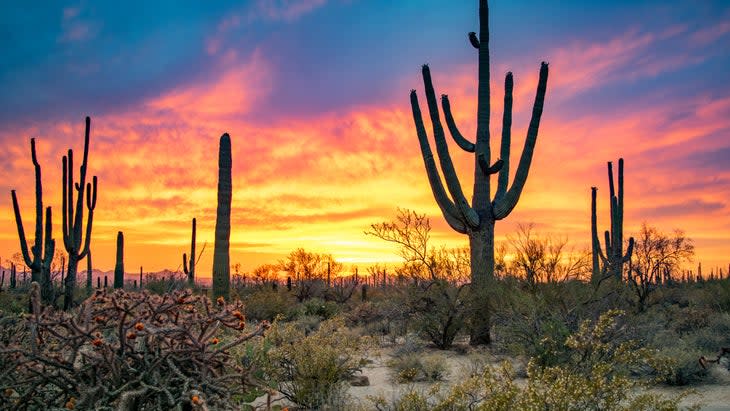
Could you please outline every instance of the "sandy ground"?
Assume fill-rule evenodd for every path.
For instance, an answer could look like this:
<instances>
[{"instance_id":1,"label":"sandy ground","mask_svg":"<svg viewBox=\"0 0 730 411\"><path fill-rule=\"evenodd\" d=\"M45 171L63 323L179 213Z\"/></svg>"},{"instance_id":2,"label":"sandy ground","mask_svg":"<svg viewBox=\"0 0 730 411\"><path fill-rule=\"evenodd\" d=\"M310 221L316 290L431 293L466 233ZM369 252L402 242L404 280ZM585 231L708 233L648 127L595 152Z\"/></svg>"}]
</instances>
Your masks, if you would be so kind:
<instances>
[{"instance_id":1,"label":"sandy ground","mask_svg":"<svg viewBox=\"0 0 730 411\"><path fill-rule=\"evenodd\" d=\"M377 354L371 357L372 362L363 368L362 375L368 377L370 385L362 387L350 387L348 393L351 402L363 405L367 408L370 403L368 396L381 396L387 400L391 400L400 397L402 393L410 389L427 390L433 383L396 384L391 381L391 370L386 364L391 358L392 348L381 348ZM685 406L700 404L703 411L730 411L730 372L719 370L712 370L716 374L714 379L723 382L716 384L709 384L692 387L695 393L687 397L681 404ZM493 364L497 364L504 360L487 352L476 352L472 351L467 354L462 354L451 351L441 351L433 349L426 349L422 355L438 355L443 357L449 370L444 385L456 382L472 368L475 358ZM668 395L681 393L687 389L679 387L658 387L651 390ZM288 405L286 401L278 400L277 404ZM257 401L257 406L263 403ZM513 367L517 370L519 366Z\"/></svg>"}]
</instances>

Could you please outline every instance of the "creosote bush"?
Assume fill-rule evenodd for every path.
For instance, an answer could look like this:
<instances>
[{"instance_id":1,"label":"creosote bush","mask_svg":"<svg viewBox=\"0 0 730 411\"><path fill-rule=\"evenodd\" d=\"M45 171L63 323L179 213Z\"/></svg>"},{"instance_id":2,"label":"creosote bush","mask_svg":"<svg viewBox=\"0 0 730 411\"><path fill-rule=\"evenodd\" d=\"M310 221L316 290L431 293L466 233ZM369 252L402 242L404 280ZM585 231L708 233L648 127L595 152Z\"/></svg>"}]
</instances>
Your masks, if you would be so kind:
<instances>
[{"instance_id":1,"label":"creosote bush","mask_svg":"<svg viewBox=\"0 0 730 411\"><path fill-rule=\"evenodd\" d=\"M246 391L249 370L239 365L229 353L231 349L264 332L269 327L266 322L253 329L247 328L241 303L229 305L222 300L213 303L203 296L192 296L189 291L178 291L161 296L148 293L99 290L72 313L40 308L36 296L33 302L35 313L19 317L0 316L3 332L0 342L0 356L3 368L0 374L0 391L4 403L19 409L45 409L54 408L139 410L202 409L207 406L216 409L234 409L233 397Z\"/></svg>"},{"instance_id":2,"label":"creosote bush","mask_svg":"<svg viewBox=\"0 0 730 411\"><path fill-rule=\"evenodd\" d=\"M343 319L335 318L321 323L318 330L308 335L295 324L287 324L275 323L260 344L258 351L266 351L266 355L254 355L255 358L263 359L261 366L267 381L292 402L307 409L319 409L326 405L335 406L342 404L348 380L364 366L367 352L372 343L367 337L359 337L345 327Z\"/></svg>"}]
</instances>

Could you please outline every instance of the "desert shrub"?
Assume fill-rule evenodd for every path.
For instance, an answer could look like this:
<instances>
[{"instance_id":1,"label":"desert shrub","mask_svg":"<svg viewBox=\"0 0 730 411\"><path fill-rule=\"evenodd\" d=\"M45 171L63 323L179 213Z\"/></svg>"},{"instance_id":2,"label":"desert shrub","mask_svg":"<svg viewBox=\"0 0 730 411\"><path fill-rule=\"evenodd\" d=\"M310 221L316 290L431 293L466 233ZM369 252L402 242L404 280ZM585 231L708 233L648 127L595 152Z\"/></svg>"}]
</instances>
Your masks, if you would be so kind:
<instances>
[{"instance_id":1,"label":"desert shrub","mask_svg":"<svg viewBox=\"0 0 730 411\"><path fill-rule=\"evenodd\" d=\"M674 364L671 373L667 375L665 382L671 385L685 385L699 383L706 379L709 375L706 369L700 366L698 361L701 356L707 356L719 352L721 348L730 346L730 314L722 312L713 312L708 309L700 309L696 307L681 307L672 306L655 315L661 318L662 313L666 318L662 321L668 325L660 331L649 330L645 332L650 345L659 349L661 355Z\"/></svg>"},{"instance_id":2,"label":"desert shrub","mask_svg":"<svg viewBox=\"0 0 730 411\"><path fill-rule=\"evenodd\" d=\"M391 379L397 383L430 382L441 381L445 379L448 373L448 369L445 361L442 356L435 354L425 355L414 353L409 353L398 356L394 356L387 364L391 370Z\"/></svg>"},{"instance_id":3,"label":"desert shrub","mask_svg":"<svg viewBox=\"0 0 730 411\"><path fill-rule=\"evenodd\" d=\"M27 290L21 291L16 289L14 290L4 290L0 291L0 311L4 311L7 313L20 313L28 310L28 297Z\"/></svg>"},{"instance_id":4,"label":"desert shrub","mask_svg":"<svg viewBox=\"0 0 730 411\"><path fill-rule=\"evenodd\" d=\"M177 272L168 272L164 273L149 273L144 276L143 287L152 293L160 295L188 288L187 280L184 274Z\"/></svg>"},{"instance_id":5,"label":"desert shrub","mask_svg":"<svg viewBox=\"0 0 730 411\"><path fill-rule=\"evenodd\" d=\"M412 320L408 303L407 293L402 290L397 290L393 289L386 292L377 293L375 297L370 301L363 302L355 305L352 309L344 313L345 318L349 326L363 326L365 334L373 336L377 335L388 336L392 337L392 343L399 336L403 336L407 334L410 324Z\"/></svg>"},{"instance_id":6,"label":"desert shrub","mask_svg":"<svg viewBox=\"0 0 730 411\"><path fill-rule=\"evenodd\" d=\"M337 315L340 309L336 303L331 301L326 301L322 299L314 297L303 302L301 309L301 315L306 316L317 316L324 320L332 318Z\"/></svg>"},{"instance_id":7,"label":"desert shrub","mask_svg":"<svg viewBox=\"0 0 730 411\"><path fill-rule=\"evenodd\" d=\"M295 317L297 303L295 298L288 293L281 291L273 290L264 288L250 294L244 299L247 318L254 320L265 321L272 321L279 316L285 319L291 319Z\"/></svg>"},{"instance_id":8,"label":"desert shrub","mask_svg":"<svg viewBox=\"0 0 730 411\"><path fill-rule=\"evenodd\" d=\"M528 366L528 381L526 385L517 384L510 365L506 362L500 367L485 367L480 375L469 377L449 389L435 389L427 393L409 391L407 401L400 400L389 402L380 397L372 400L377 410L453 410L457 409L480 410L546 409L567 410L677 410L684 395L668 398L652 393L637 393L635 389L654 380L632 378L637 372L644 376L648 367L658 373L663 372L665 367L654 351L637 347L635 341L616 342L612 337L617 331L617 320L621 313L617 311L609 311L594 323L587 321L581 324L577 332L566 339L565 345L570 352L570 361L562 365L542 367L532 360Z\"/></svg>"},{"instance_id":9,"label":"desert shrub","mask_svg":"<svg viewBox=\"0 0 730 411\"><path fill-rule=\"evenodd\" d=\"M323 405L341 402L346 390L347 380L364 366L367 350L370 345L370 339L356 336L345 327L342 319L336 318L322 322L318 330L308 335L295 324L286 324L276 323L259 346L259 350L265 350L267 354L259 357L265 359L261 366L266 380L277 388L287 399L300 406L310 409L320 409Z\"/></svg>"},{"instance_id":10,"label":"desert shrub","mask_svg":"<svg viewBox=\"0 0 730 411\"><path fill-rule=\"evenodd\" d=\"M415 316L415 326L423 338L432 342L438 349L447 349L451 347L455 339L464 327L466 310L464 295L464 286L457 286L443 280L436 280L431 282L422 289L418 286L414 287L414 299L412 303L412 310Z\"/></svg>"},{"instance_id":11,"label":"desert shrub","mask_svg":"<svg viewBox=\"0 0 730 411\"><path fill-rule=\"evenodd\" d=\"M232 409L232 397L246 390L245 380L248 370L238 365L228 350L263 332L268 327L264 323L252 331L244 331L245 323L240 303L228 305L221 299L214 305L204 296L193 296L184 291L161 296L148 293L100 290L71 313L40 308L36 290L34 313L21 319L1 318L0 323L14 327L14 333L0 340L0 357L5 362L0 379L0 391L7 396L2 400L18 409L72 408L105 410L116 409L170 409L183 405L195 408L203 407L205 403L217 409Z\"/></svg>"}]
</instances>

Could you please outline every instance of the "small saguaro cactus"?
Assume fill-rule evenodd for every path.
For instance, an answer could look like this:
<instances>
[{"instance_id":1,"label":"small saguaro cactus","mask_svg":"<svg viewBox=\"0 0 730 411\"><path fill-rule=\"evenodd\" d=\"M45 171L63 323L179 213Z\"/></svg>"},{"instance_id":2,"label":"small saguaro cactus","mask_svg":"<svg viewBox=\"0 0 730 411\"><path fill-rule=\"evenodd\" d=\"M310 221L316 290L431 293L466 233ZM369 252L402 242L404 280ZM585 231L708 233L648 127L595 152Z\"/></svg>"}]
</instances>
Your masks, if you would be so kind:
<instances>
[{"instance_id":1,"label":"small saguaro cactus","mask_svg":"<svg viewBox=\"0 0 730 411\"><path fill-rule=\"evenodd\" d=\"M613 277L620 281L623 273L623 265L631 259L634 243L634 238L630 237L626 253L623 253L623 223L624 209L623 170L624 160L620 157L618 165L618 196L615 191L612 162L608 162L609 195L610 201L610 230L606 230L604 234L606 252L604 254L598 237L596 207L597 187L591 187L591 222L592 244L592 282L598 282L607 276Z\"/></svg>"},{"instance_id":2,"label":"small saguaro cactus","mask_svg":"<svg viewBox=\"0 0 730 411\"><path fill-rule=\"evenodd\" d=\"M42 284L41 293L43 303L50 304L53 300L53 288L50 275L50 269L55 250L55 241L52 237L52 216L51 207L46 207L44 232L44 222L42 192L41 167L37 159L35 145L35 139L31 137L31 156L35 171L35 203L36 207L35 236L34 244L29 251L15 190L11 190L11 195L22 255L25 265L31 269L31 282L38 282Z\"/></svg>"},{"instance_id":3,"label":"small saguaro cactus","mask_svg":"<svg viewBox=\"0 0 730 411\"><path fill-rule=\"evenodd\" d=\"M192 218L192 234L190 255L188 260L186 253L183 253L183 270L187 277L188 284L191 288L195 283L195 268L196 260L195 262L196 244L196 218Z\"/></svg>"},{"instance_id":4,"label":"small saguaro cactus","mask_svg":"<svg viewBox=\"0 0 730 411\"><path fill-rule=\"evenodd\" d=\"M123 232L119 231L117 237L116 260L114 275L114 288L123 288L124 284L124 241ZM106 286L106 276L105 278L105 288Z\"/></svg>"},{"instance_id":5,"label":"small saguaro cactus","mask_svg":"<svg viewBox=\"0 0 730 411\"><path fill-rule=\"evenodd\" d=\"M230 288L230 230L232 191L232 176L231 172L232 166L231 139L226 132L220 137L219 156L218 196L215 235L215 239L212 276L213 280L213 298L223 297L228 299Z\"/></svg>"}]
</instances>

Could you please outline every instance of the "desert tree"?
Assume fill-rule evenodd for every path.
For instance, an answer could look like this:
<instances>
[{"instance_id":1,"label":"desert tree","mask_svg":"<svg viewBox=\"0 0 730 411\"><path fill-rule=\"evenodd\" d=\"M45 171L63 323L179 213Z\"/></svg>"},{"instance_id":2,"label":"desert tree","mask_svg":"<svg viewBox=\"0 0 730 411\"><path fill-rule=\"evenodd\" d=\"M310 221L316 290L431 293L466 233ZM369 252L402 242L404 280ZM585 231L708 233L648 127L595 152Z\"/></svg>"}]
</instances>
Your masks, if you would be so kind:
<instances>
[{"instance_id":1,"label":"desert tree","mask_svg":"<svg viewBox=\"0 0 730 411\"><path fill-rule=\"evenodd\" d=\"M682 263L690 261L694 254L694 246L692 240L685 235L681 230L675 230L671 235L661 232L656 228L643 223L634 245L633 256L629 263L628 282L636 297L636 308L640 311L645 310L648 304L648 297L657 287L659 283L671 278L671 274L679 272Z\"/></svg>"},{"instance_id":2,"label":"desert tree","mask_svg":"<svg viewBox=\"0 0 730 411\"><path fill-rule=\"evenodd\" d=\"M535 233L533 222L528 224L518 224L516 235L508 235L507 239L514 257L510 267L519 275L533 288L539 283L552 283L583 278L588 270L588 252L581 252L569 247L567 238L561 238L548 234L542 235Z\"/></svg>"}]
</instances>

